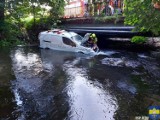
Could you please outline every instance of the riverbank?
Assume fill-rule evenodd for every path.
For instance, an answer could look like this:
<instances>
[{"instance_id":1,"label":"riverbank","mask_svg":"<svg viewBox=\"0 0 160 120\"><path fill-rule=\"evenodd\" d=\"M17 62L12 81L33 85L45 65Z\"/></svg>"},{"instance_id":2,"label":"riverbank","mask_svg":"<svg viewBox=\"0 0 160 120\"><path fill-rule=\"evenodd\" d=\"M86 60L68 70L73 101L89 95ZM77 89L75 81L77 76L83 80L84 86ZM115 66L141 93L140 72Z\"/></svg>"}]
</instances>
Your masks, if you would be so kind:
<instances>
[{"instance_id":1,"label":"riverbank","mask_svg":"<svg viewBox=\"0 0 160 120\"><path fill-rule=\"evenodd\" d=\"M148 41L147 39L146 43L140 44L133 43L131 44L138 45L144 45L145 47L145 45L148 46L149 46L155 49L160 49L160 37L147 37ZM117 41L122 42L127 42L131 41L131 38L109 38L109 40L117 42L115 41L119 42Z\"/></svg>"}]
</instances>

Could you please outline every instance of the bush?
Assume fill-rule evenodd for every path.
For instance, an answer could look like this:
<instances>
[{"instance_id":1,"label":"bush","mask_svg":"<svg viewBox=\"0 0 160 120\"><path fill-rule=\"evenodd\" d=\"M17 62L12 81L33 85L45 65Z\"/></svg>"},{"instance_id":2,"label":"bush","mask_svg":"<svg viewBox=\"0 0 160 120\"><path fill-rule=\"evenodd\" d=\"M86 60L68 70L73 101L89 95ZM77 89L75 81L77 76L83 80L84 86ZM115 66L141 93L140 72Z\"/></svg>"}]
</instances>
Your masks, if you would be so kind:
<instances>
[{"instance_id":1,"label":"bush","mask_svg":"<svg viewBox=\"0 0 160 120\"><path fill-rule=\"evenodd\" d=\"M15 39L17 35L19 32L18 27L11 23L7 21L6 21L2 23L0 23L0 36L1 34L0 38L1 40L8 39Z\"/></svg>"},{"instance_id":2,"label":"bush","mask_svg":"<svg viewBox=\"0 0 160 120\"><path fill-rule=\"evenodd\" d=\"M101 18L102 17L105 17L106 16L105 13L100 13Z\"/></svg>"},{"instance_id":3,"label":"bush","mask_svg":"<svg viewBox=\"0 0 160 120\"><path fill-rule=\"evenodd\" d=\"M18 37L22 36L22 32L21 34L20 29L14 22L7 20L3 22L0 22L0 47L10 46L15 45L17 45L17 43L22 43L22 41L17 39L19 38Z\"/></svg>"},{"instance_id":4,"label":"bush","mask_svg":"<svg viewBox=\"0 0 160 120\"><path fill-rule=\"evenodd\" d=\"M10 41L5 40L1 40L0 43L0 47L4 47L9 46L11 45Z\"/></svg>"},{"instance_id":5,"label":"bush","mask_svg":"<svg viewBox=\"0 0 160 120\"><path fill-rule=\"evenodd\" d=\"M0 47L7 47L17 45L24 45L26 43L24 41L18 40L0 40Z\"/></svg>"},{"instance_id":6,"label":"bush","mask_svg":"<svg viewBox=\"0 0 160 120\"><path fill-rule=\"evenodd\" d=\"M95 17L95 23L104 23L113 22L117 19L116 18L115 16L108 16L104 17Z\"/></svg>"},{"instance_id":7,"label":"bush","mask_svg":"<svg viewBox=\"0 0 160 120\"><path fill-rule=\"evenodd\" d=\"M135 36L133 37L132 37L131 41L132 43L141 44L146 42L147 40L147 38L142 36Z\"/></svg>"},{"instance_id":8,"label":"bush","mask_svg":"<svg viewBox=\"0 0 160 120\"><path fill-rule=\"evenodd\" d=\"M23 20L24 24L24 25L27 31L30 41L31 42L35 41L36 42L38 38L38 34L42 31L50 29L53 27L56 27L57 25L60 21L56 20L56 21L49 18L40 18L42 19L38 18L35 18L35 21L34 18L27 18Z\"/></svg>"}]
</instances>

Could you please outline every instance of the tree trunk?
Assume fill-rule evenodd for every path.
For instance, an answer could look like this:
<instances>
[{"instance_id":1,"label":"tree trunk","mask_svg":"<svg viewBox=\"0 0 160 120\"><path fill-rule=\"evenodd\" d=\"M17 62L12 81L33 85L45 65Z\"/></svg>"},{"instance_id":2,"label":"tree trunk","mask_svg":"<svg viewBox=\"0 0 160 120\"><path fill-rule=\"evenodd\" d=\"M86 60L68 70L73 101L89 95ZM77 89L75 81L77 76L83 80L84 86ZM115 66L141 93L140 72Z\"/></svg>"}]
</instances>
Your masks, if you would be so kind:
<instances>
[{"instance_id":1,"label":"tree trunk","mask_svg":"<svg viewBox=\"0 0 160 120\"><path fill-rule=\"evenodd\" d=\"M4 16L4 12L5 0L0 0L0 40L3 39L4 35L3 34L3 30Z\"/></svg>"},{"instance_id":2,"label":"tree trunk","mask_svg":"<svg viewBox=\"0 0 160 120\"><path fill-rule=\"evenodd\" d=\"M4 10L5 4L5 0L0 0L0 21L3 22L4 20Z\"/></svg>"}]
</instances>

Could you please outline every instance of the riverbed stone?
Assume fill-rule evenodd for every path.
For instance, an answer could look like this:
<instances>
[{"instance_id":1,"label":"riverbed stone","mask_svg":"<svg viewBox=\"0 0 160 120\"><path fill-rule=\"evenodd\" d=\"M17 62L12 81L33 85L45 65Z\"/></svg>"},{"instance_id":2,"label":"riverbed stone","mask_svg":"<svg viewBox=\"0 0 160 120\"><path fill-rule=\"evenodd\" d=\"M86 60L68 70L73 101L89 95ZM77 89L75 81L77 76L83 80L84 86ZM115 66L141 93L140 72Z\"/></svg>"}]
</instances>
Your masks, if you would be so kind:
<instances>
[{"instance_id":1,"label":"riverbed stone","mask_svg":"<svg viewBox=\"0 0 160 120\"><path fill-rule=\"evenodd\" d=\"M160 48L160 37L149 37L147 43L148 44L156 48Z\"/></svg>"},{"instance_id":2,"label":"riverbed stone","mask_svg":"<svg viewBox=\"0 0 160 120\"><path fill-rule=\"evenodd\" d=\"M153 57L160 59L160 49L156 50L158 51L152 51L151 54Z\"/></svg>"}]
</instances>

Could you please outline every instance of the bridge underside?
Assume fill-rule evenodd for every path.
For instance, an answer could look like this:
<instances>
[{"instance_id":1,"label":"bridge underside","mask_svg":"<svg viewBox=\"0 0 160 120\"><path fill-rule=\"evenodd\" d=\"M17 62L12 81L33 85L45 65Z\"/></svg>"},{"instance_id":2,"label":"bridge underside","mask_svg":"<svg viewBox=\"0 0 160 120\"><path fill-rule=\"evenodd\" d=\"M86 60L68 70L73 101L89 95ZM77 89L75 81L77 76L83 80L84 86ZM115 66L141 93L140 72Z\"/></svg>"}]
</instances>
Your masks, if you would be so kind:
<instances>
[{"instance_id":1,"label":"bridge underside","mask_svg":"<svg viewBox=\"0 0 160 120\"><path fill-rule=\"evenodd\" d=\"M133 51L137 51L155 49L151 46L142 44L143 45L138 45L130 42L131 38L134 36L143 36L150 37L151 35L151 33L147 33L135 32L133 31L134 27L69 27L71 28L66 28L67 31L70 31L75 32L83 36L87 33L95 33L98 39L98 45L100 48L101 49L105 48L110 49L123 49Z\"/></svg>"},{"instance_id":2,"label":"bridge underside","mask_svg":"<svg viewBox=\"0 0 160 120\"><path fill-rule=\"evenodd\" d=\"M123 38L132 38L134 36L147 36L147 37L151 36L151 33L147 33L137 32L133 31L134 27L69 27L71 28L66 28L67 31L72 31L80 34L83 35L87 33L94 33L99 37L103 37L101 36L105 37L120 38L118 37Z\"/></svg>"}]
</instances>

